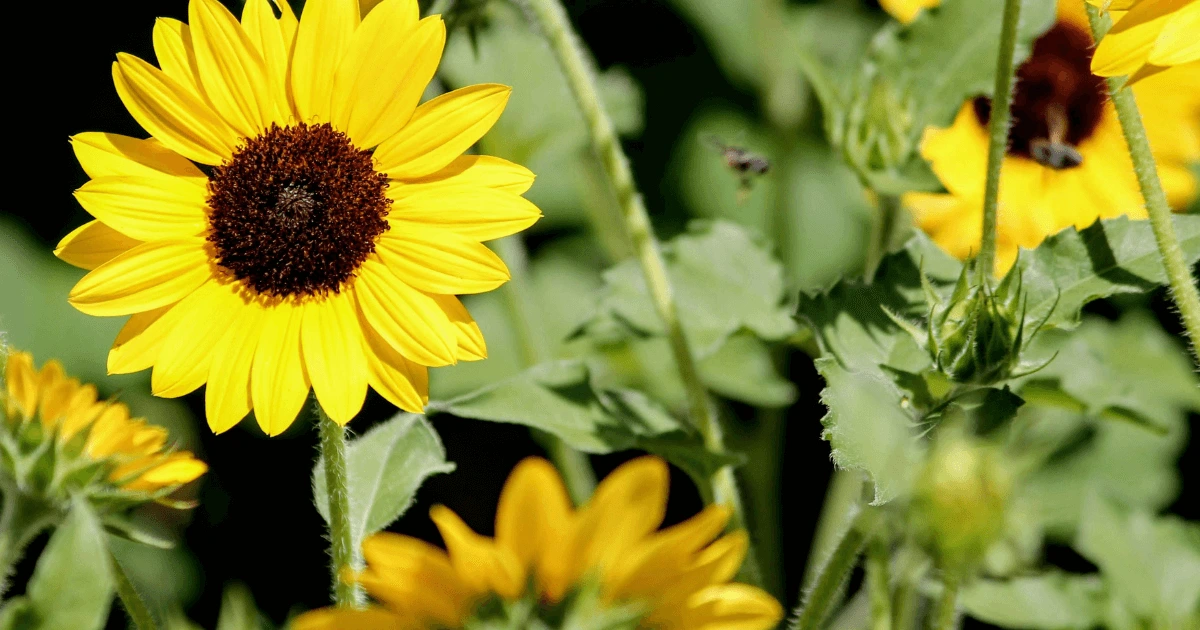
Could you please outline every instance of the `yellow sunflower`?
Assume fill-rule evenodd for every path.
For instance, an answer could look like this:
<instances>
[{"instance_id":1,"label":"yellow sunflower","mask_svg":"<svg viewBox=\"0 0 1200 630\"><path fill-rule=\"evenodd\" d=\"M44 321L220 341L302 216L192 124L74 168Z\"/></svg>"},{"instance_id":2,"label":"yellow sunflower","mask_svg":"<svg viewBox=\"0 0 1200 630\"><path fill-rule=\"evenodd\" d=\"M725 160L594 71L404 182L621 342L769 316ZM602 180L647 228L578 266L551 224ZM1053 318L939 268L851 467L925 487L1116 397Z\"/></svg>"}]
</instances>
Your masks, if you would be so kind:
<instances>
[{"instance_id":1,"label":"yellow sunflower","mask_svg":"<svg viewBox=\"0 0 1200 630\"><path fill-rule=\"evenodd\" d=\"M440 60L446 33L440 15L419 19L417 0L383 0L361 19L357 0L309 0L299 21L285 2L247 1L239 21L216 0L190 0L189 23L160 18L152 35L159 68L131 55L119 54L112 71L121 102L152 137L144 140L104 133L83 133L71 139L76 155L90 179L75 195L94 219L62 239L55 254L90 271L72 290L68 301L81 311L96 316L132 315L109 352L109 371L121 374L151 368L155 395L177 397L205 385L208 423L216 433L230 429L252 410L268 435L280 434L293 422L311 387L328 416L343 425L359 412L369 385L400 408L419 413L427 401L427 367L485 358L482 333L455 295L493 290L509 278L505 264L482 242L521 231L541 217L538 208L521 197L534 181L528 169L497 158L464 154L499 118L511 90L501 85L470 85L417 105Z\"/></svg>"},{"instance_id":2,"label":"yellow sunflower","mask_svg":"<svg viewBox=\"0 0 1200 630\"><path fill-rule=\"evenodd\" d=\"M153 493L193 481L208 469L189 452L172 450L167 443L169 433L162 427L150 424L141 419L131 419L128 407L123 403L97 400L97 387L67 376L60 362L50 360L38 371L29 352L12 351L6 360L4 404L7 420L5 429L10 432L20 429L37 419L45 439L54 439L59 449L92 462L105 464L109 467L105 479L125 491Z\"/></svg>"},{"instance_id":3,"label":"yellow sunflower","mask_svg":"<svg viewBox=\"0 0 1200 630\"><path fill-rule=\"evenodd\" d=\"M1035 42L1031 56L1018 70L1009 149L1003 165L998 213L997 273L1011 268L1019 248L1035 248L1047 236L1072 226L1082 229L1097 219L1126 215L1144 219L1145 211L1122 131L1101 79L1090 72L1093 42L1082 2L1061 0L1055 25ZM963 259L979 251L982 231L982 204L985 181L989 100L981 98L964 104L950 128L926 130L920 150L949 192L942 194L909 194L903 199L921 228L950 253ZM1200 158L1200 64L1192 62L1148 78L1133 86L1158 164L1159 173L1172 206L1185 208L1196 195L1197 184L1189 166Z\"/></svg>"},{"instance_id":4,"label":"yellow sunflower","mask_svg":"<svg viewBox=\"0 0 1200 630\"><path fill-rule=\"evenodd\" d=\"M1200 60L1200 0L1087 0L1091 4L1105 10L1128 11L1122 14L1112 28L1103 38L1094 53L1091 68L1095 74L1107 77L1129 75L1129 82L1133 83L1171 67Z\"/></svg>"},{"instance_id":5,"label":"yellow sunflower","mask_svg":"<svg viewBox=\"0 0 1200 630\"><path fill-rule=\"evenodd\" d=\"M326 608L308 613L293 621L293 630L460 628L489 596L512 602L533 595L544 610L562 602L588 580L599 584L601 600L609 604L640 604L645 613L636 627L666 630L764 630L774 627L784 614L778 602L760 588L729 582L742 564L748 545L745 531L720 536L730 515L726 507L712 506L683 523L656 532L664 516L668 487L668 470L661 458L643 457L622 465L602 482L586 506L574 511L558 473L547 461L533 457L519 463L504 486L497 510L494 539L475 534L455 513L439 505L430 512L446 544L447 551L406 536L387 533L376 534L363 543L367 569L352 577L380 604L363 610Z\"/></svg>"}]
</instances>

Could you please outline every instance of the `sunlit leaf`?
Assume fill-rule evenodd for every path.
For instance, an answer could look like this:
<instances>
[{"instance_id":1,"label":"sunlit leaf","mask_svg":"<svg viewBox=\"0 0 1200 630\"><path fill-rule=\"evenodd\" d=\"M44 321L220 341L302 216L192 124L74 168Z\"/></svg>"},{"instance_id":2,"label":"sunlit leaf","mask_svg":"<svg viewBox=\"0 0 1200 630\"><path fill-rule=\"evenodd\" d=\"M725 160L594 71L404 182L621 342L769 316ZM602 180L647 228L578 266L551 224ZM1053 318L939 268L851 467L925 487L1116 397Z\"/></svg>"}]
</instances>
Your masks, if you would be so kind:
<instances>
[{"instance_id":1,"label":"sunlit leaf","mask_svg":"<svg viewBox=\"0 0 1200 630\"><path fill-rule=\"evenodd\" d=\"M27 588L27 595L31 610L38 620L38 627L86 630L103 628L107 620L112 601L114 585L110 564L110 555L105 544L106 536L98 519L85 500L74 500L65 520L55 531L40 558Z\"/></svg>"}]
</instances>

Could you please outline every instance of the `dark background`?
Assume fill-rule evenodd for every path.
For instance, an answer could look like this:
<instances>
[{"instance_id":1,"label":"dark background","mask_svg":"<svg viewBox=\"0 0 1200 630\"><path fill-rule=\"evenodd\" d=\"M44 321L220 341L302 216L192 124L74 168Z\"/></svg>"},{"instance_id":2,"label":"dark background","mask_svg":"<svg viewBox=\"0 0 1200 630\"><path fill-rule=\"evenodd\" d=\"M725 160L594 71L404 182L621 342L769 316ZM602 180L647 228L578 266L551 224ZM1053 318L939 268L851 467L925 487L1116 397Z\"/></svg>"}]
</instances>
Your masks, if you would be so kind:
<instances>
[{"instance_id":1,"label":"dark background","mask_svg":"<svg viewBox=\"0 0 1200 630\"><path fill-rule=\"evenodd\" d=\"M138 136L142 133L121 105L112 86L110 65L119 50L153 60L150 34L155 16L187 17L185 0L125 0L61 4L11 3L5 21L7 125L3 212L20 218L48 248L88 217L67 195L86 180L66 142L71 134L95 129ZM284 436L269 440L253 430L234 430L218 437L201 428L201 456L211 465L184 540L203 565L203 582L187 614L204 627L214 626L224 584L237 579L248 585L262 611L277 623L291 611L327 605L328 582L323 524L311 504L310 474L317 437L310 424L299 420ZM736 90L722 75L701 38L661 0L567 0L573 20L602 67L619 64L628 68L646 93L646 131L626 145L651 212L665 229L675 229L685 221L684 210L654 183L664 181L669 154L687 119L701 101L719 99L756 111L756 96ZM490 534L494 506L507 473L521 457L541 452L524 428L440 416L434 422L458 471L431 479L420 491L417 504L392 529L440 542L427 516L429 506L442 502L456 511L478 532ZM793 608L819 508L831 470L828 445L820 440L820 381L809 358L797 353L789 358L788 372L801 391L798 402L786 411L782 488L786 607ZM1182 458L1184 491L1171 510L1188 518L1200 519L1200 441L1193 440ZM685 476L675 469L667 522L680 521L700 509L697 493ZM393 411L374 392L352 428L361 433ZM1147 299L1166 329L1178 334L1180 327L1160 291ZM600 477L636 452L592 458ZM15 580L19 586L26 580L45 536L30 548ZM1050 558L1075 569L1082 561L1065 550L1050 549ZM1107 301L1090 307L1093 312L1115 318L1121 306ZM202 392L184 398L197 418L203 418ZM115 611L110 628L124 628L124 615ZM733 407L749 424L749 409Z\"/></svg>"}]
</instances>

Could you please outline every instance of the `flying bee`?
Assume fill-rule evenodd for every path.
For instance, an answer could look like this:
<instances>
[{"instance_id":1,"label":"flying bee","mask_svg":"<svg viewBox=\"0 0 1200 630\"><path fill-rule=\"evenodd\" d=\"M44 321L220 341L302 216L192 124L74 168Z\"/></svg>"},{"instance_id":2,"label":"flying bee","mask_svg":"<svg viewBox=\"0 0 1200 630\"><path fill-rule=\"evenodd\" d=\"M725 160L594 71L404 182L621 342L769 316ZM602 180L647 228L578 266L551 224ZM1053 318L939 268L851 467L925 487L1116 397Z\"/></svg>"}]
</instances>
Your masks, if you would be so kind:
<instances>
[{"instance_id":1,"label":"flying bee","mask_svg":"<svg viewBox=\"0 0 1200 630\"><path fill-rule=\"evenodd\" d=\"M1046 167L1056 170L1065 170L1081 166L1084 158L1077 148L1070 144L1066 140L1068 121L1066 113L1062 105L1056 103L1049 106L1046 113L1048 129L1048 138L1038 138L1030 141L1030 153L1034 160Z\"/></svg>"},{"instance_id":2,"label":"flying bee","mask_svg":"<svg viewBox=\"0 0 1200 630\"><path fill-rule=\"evenodd\" d=\"M714 134L704 138L708 143L719 151L724 160L727 167L739 176L739 202L744 201L752 186L754 178L768 173L771 165L768 159L764 156L739 146L727 144Z\"/></svg>"}]
</instances>

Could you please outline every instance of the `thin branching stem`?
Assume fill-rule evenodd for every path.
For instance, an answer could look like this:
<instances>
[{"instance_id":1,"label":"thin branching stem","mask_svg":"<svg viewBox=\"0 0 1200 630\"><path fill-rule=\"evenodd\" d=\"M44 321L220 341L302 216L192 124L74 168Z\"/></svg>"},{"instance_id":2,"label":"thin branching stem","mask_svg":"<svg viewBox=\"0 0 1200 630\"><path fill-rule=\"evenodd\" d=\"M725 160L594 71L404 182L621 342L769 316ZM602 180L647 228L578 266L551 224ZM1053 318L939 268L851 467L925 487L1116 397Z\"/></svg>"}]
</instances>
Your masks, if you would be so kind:
<instances>
[{"instance_id":1,"label":"thin branching stem","mask_svg":"<svg viewBox=\"0 0 1200 630\"><path fill-rule=\"evenodd\" d=\"M892 630L892 614L889 571L890 554L887 541L881 533L877 532L869 541L867 551L866 575L871 604L871 630Z\"/></svg>"},{"instance_id":2,"label":"thin branching stem","mask_svg":"<svg viewBox=\"0 0 1200 630\"><path fill-rule=\"evenodd\" d=\"M1008 138L1011 116L1015 59L1015 50L1022 0L1006 0L1004 10L989 126L989 139L986 181L984 194L982 242L977 261L980 279L989 278L995 269L997 217L1001 171L1008 144Z\"/></svg>"},{"instance_id":3,"label":"thin branching stem","mask_svg":"<svg viewBox=\"0 0 1200 630\"><path fill-rule=\"evenodd\" d=\"M872 535L879 517L871 507L857 511L831 553L821 567L804 596L789 630L818 630L841 598L844 586L857 563L868 537Z\"/></svg>"},{"instance_id":4,"label":"thin branching stem","mask_svg":"<svg viewBox=\"0 0 1200 630\"><path fill-rule=\"evenodd\" d=\"M157 630L161 627L135 586L129 579L123 567L115 556L110 555L110 563L117 595L133 626L137 630Z\"/></svg>"},{"instance_id":5,"label":"thin branching stem","mask_svg":"<svg viewBox=\"0 0 1200 630\"><path fill-rule=\"evenodd\" d=\"M962 576L958 570L947 570L943 576L943 590L935 606L932 618L932 630L955 630L958 624L958 616L957 605Z\"/></svg>"}]
</instances>

